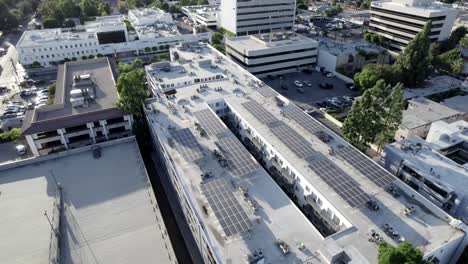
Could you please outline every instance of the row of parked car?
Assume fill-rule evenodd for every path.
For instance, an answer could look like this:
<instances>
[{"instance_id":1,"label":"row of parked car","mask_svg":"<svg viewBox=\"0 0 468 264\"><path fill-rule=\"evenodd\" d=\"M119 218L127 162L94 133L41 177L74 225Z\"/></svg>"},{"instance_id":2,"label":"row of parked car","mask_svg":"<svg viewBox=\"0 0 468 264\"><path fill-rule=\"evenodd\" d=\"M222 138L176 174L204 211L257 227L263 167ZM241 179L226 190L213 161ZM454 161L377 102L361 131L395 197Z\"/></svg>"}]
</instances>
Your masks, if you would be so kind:
<instances>
[{"instance_id":1,"label":"row of parked car","mask_svg":"<svg viewBox=\"0 0 468 264\"><path fill-rule=\"evenodd\" d=\"M316 103L316 105L320 108L322 108L328 110L336 110L345 109L351 107L353 102L354 98L349 96L341 96L339 97L333 97Z\"/></svg>"},{"instance_id":2,"label":"row of parked car","mask_svg":"<svg viewBox=\"0 0 468 264\"><path fill-rule=\"evenodd\" d=\"M0 117L0 119L5 120L5 119L22 117L24 116L27 108L22 102L18 101L14 101L8 103L5 108L4 111Z\"/></svg>"}]
</instances>

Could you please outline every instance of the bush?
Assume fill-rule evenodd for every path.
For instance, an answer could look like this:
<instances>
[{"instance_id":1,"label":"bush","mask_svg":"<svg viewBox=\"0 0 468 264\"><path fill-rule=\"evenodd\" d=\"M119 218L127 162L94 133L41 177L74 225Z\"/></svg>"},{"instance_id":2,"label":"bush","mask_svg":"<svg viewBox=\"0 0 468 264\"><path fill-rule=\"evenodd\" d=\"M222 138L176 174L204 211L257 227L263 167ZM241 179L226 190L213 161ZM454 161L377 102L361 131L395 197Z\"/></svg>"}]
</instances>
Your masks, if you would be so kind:
<instances>
[{"instance_id":1,"label":"bush","mask_svg":"<svg viewBox=\"0 0 468 264\"><path fill-rule=\"evenodd\" d=\"M42 65L37 61L35 61L32 63L32 67L39 67Z\"/></svg>"},{"instance_id":2,"label":"bush","mask_svg":"<svg viewBox=\"0 0 468 264\"><path fill-rule=\"evenodd\" d=\"M154 46L153 48L152 46L152 51L156 52L158 49L158 47Z\"/></svg>"},{"instance_id":3,"label":"bush","mask_svg":"<svg viewBox=\"0 0 468 264\"><path fill-rule=\"evenodd\" d=\"M89 54L88 59L94 59L96 57L94 55L90 55Z\"/></svg>"},{"instance_id":4,"label":"bush","mask_svg":"<svg viewBox=\"0 0 468 264\"><path fill-rule=\"evenodd\" d=\"M72 60L73 61L77 61L77 58L76 57L72 57L71 61Z\"/></svg>"},{"instance_id":5,"label":"bush","mask_svg":"<svg viewBox=\"0 0 468 264\"><path fill-rule=\"evenodd\" d=\"M98 53L97 56L97 58L102 58L104 56L102 54Z\"/></svg>"},{"instance_id":6,"label":"bush","mask_svg":"<svg viewBox=\"0 0 468 264\"><path fill-rule=\"evenodd\" d=\"M75 23L72 19L68 19L64 21L63 26L65 28L70 28L75 27Z\"/></svg>"},{"instance_id":7,"label":"bush","mask_svg":"<svg viewBox=\"0 0 468 264\"><path fill-rule=\"evenodd\" d=\"M21 129L17 128L14 128L14 129L4 132L0 134L0 143L11 142L17 142L22 138L21 133Z\"/></svg>"},{"instance_id":8,"label":"bush","mask_svg":"<svg viewBox=\"0 0 468 264\"><path fill-rule=\"evenodd\" d=\"M50 28L59 28L60 26L60 25L59 21L53 18L48 18L43 21L43 26L45 29Z\"/></svg>"},{"instance_id":9,"label":"bush","mask_svg":"<svg viewBox=\"0 0 468 264\"><path fill-rule=\"evenodd\" d=\"M85 60L89 58L85 55L84 55L80 58L83 60Z\"/></svg>"}]
</instances>

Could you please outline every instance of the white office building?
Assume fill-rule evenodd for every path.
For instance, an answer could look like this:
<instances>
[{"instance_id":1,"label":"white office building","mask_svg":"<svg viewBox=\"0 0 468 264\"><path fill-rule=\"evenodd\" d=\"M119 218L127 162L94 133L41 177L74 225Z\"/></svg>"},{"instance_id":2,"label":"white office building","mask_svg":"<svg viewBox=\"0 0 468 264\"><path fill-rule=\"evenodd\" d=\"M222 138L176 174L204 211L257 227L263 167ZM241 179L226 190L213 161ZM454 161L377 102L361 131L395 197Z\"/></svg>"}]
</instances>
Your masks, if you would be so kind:
<instances>
[{"instance_id":1,"label":"white office building","mask_svg":"<svg viewBox=\"0 0 468 264\"><path fill-rule=\"evenodd\" d=\"M204 26L208 28L215 29L219 27L220 23L220 5L197 5L195 6L182 6L182 12L196 25L200 25Z\"/></svg>"},{"instance_id":2,"label":"white office building","mask_svg":"<svg viewBox=\"0 0 468 264\"><path fill-rule=\"evenodd\" d=\"M454 23L457 16L458 11L449 5L431 0L394 0L390 1L375 1L371 3L371 19L369 25L369 31L376 34L383 36L388 44L389 49L398 52L402 50L415 36L418 32L422 31L425 24L430 21L432 22L430 37L431 41L439 41L447 39L450 35Z\"/></svg>"},{"instance_id":3,"label":"white office building","mask_svg":"<svg viewBox=\"0 0 468 264\"><path fill-rule=\"evenodd\" d=\"M162 172L172 182L185 216L205 263L317 263L378 263L378 243L383 240L394 246L405 240L423 251L425 259L438 263L448 263L456 261L467 243L463 222L456 220L395 177L250 73L207 44L184 44L170 50L173 61L146 66L147 78L155 97L145 101L145 112L158 154Z\"/></svg>"},{"instance_id":4,"label":"white office building","mask_svg":"<svg viewBox=\"0 0 468 264\"><path fill-rule=\"evenodd\" d=\"M263 0L254 0L250 1L240 0L221 0L221 27L226 30L238 36L263 33L272 31L292 30L295 20L296 0L271 0L267 1Z\"/></svg>"},{"instance_id":5,"label":"white office building","mask_svg":"<svg viewBox=\"0 0 468 264\"><path fill-rule=\"evenodd\" d=\"M242 36L231 38L227 38L225 42L226 46L226 52L229 57L248 71L258 77L273 74L277 74L291 72L306 68L311 68L317 64L318 42L303 36L290 32L276 32L257 35Z\"/></svg>"},{"instance_id":6,"label":"white office building","mask_svg":"<svg viewBox=\"0 0 468 264\"><path fill-rule=\"evenodd\" d=\"M394 174L435 204L454 216L468 223L468 191L466 187L468 184L468 123L462 120L450 124L440 121L433 123L426 140L424 140L417 136L410 137L399 142L385 146L385 166Z\"/></svg>"},{"instance_id":7,"label":"white office building","mask_svg":"<svg viewBox=\"0 0 468 264\"><path fill-rule=\"evenodd\" d=\"M158 9L137 9L129 11L128 20L132 22L133 30L129 32L124 21L128 18L124 16L113 16L99 17L94 21L72 28L63 28L25 31L19 41L16 47L18 51L19 61L23 66L53 66L65 61L92 58L97 56L110 55L118 57L129 57L145 53L148 48L152 51L167 52L170 45L194 41L209 40L211 33L189 34L180 34L170 15L166 14Z\"/></svg>"}]
</instances>

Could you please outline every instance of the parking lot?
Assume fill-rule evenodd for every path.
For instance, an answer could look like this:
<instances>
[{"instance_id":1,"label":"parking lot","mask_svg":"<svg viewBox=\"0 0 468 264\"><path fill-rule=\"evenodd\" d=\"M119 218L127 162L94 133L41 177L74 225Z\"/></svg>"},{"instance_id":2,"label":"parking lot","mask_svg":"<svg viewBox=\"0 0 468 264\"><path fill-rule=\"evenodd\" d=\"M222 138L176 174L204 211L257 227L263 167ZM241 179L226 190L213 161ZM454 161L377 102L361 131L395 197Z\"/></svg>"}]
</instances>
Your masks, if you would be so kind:
<instances>
[{"instance_id":1,"label":"parking lot","mask_svg":"<svg viewBox=\"0 0 468 264\"><path fill-rule=\"evenodd\" d=\"M315 104L336 97L348 96L353 97L360 95L356 90L352 90L348 88L346 83L337 77L328 77L321 72L313 71L311 73L301 72L296 72L274 77L267 78L263 78L263 81L280 93L282 94L304 109L307 109L313 107L322 107ZM297 80L304 84L302 87L297 87L293 82ZM310 82L310 86L305 83ZM323 87L328 83L328 87Z\"/></svg>"}]
</instances>

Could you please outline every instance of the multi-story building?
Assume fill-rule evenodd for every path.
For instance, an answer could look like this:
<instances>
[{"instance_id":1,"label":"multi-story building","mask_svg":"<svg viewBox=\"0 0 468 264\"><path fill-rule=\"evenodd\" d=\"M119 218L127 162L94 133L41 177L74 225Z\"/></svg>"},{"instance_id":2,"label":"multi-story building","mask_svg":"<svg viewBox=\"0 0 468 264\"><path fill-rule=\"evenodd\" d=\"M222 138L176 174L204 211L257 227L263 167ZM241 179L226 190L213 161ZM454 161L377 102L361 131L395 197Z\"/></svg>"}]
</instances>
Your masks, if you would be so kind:
<instances>
[{"instance_id":1,"label":"multi-story building","mask_svg":"<svg viewBox=\"0 0 468 264\"><path fill-rule=\"evenodd\" d=\"M254 75L261 76L291 72L306 68L311 68L317 64L318 42L303 36L290 32L275 32L262 34L227 38L225 42L226 52L230 58Z\"/></svg>"},{"instance_id":2,"label":"multi-story building","mask_svg":"<svg viewBox=\"0 0 468 264\"><path fill-rule=\"evenodd\" d=\"M215 29L219 27L220 23L220 5L197 5L195 6L182 6L182 12L196 25L200 25L204 26L208 28Z\"/></svg>"},{"instance_id":3,"label":"multi-story building","mask_svg":"<svg viewBox=\"0 0 468 264\"><path fill-rule=\"evenodd\" d=\"M173 185L199 249L206 263L340 263L344 262L378 263L378 242L383 241L395 246L405 240L422 250L425 259L440 263L455 262L468 241L464 232L464 223L456 220L395 177L257 78L207 44L187 44L171 49L171 62L148 65L146 69L148 82L155 96L145 102L145 112L159 157L161 172Z\"/></svg>"},{"instance_id":4,"label":"multi-story building","mask_svg":"<svg viewBox=\"0 0 468 264\"><path fill-rule=\"evenodd\" d=\"M59 65L58 70L54 100L52 104L27 111L23 123L22 132L25 136L32 153L36 156L47 154L50 152L75 148L80 146L93 144L108 140L127 136L132 134L132 125L133 119L131 114L116 107L116 103L118 99L118 94L115 81L118 76L108 57L98 59L70 62Z\"/></svg>"},{"instance_id":5,"label":"multi-story building","mask_svg":"<svg viewBox=\"0 0 468 264\"><path fill-rule=\"evenodd\" d=\"M250 1L238 0L221 0L221 27L226 30L238 36L254 34L265 33L272 31L277 31L292 30L295 20L296 0L272 0L268 1L262 0L254 0Z\"/></svg>"},{"instance_id":6,"label":"multi-story building","mask_svg":"<svg viewBox=\"0 0 468 264\"><path fill-rule=\"evenodd\" d=\"M371 19L369 25L369 31L384 37L386 45L390 49L397 52L401 51L415 36L418 33L422 30L426 23L431 22L431 30L430 37L431 41L439 41L449 38L453 25L457 16L458 11L449 5L431 0L397 0L385 1L375 1L371 3L370 12L371 10Z\"/></svg>"},{"instance_id":7,"label":"multi-story building","mask_svg":"<svg viewBox=\"0 0 468 264\"><path fill-rule=\"evenodd\" d=\"M18 51L19 61L23 66L31 67L56 65L65 61L86 59L106 55L110 55L118 57L139 55L149 48L151 51L168 52L166 47L180 43L206 40L210 38L211 33L189 34L180 34L172 21L172 17L157 9L138 9L129 11L128 20L133 23L130 33L125 23L126 16L113 16L99 17L94 21L72 28L65 28L25 31L19 41L16 47Z\"/></svg>"},{"instance_id":8,"label":"multi-story building","mask_svg":"<svg viewBox=\"0 0 468 264\"><path fill-rule=\"evenodd\" d=\"M444 121L450 123L456 121L461 120L465 117L465 113L461 112L438 103L424 97L415 97L408 101L407 109L403 111L402 115L403 115L401 124L395 134L395 140L401 140L413 136L418 136L422 138L426 137L433 122L440 121Z\"/></svg>"},{"instance_id":9,"label":"multi-story building","mask_svg":"<svg viewBox=\"0 0 468 264\"><path fill-rule=\"evenodd\" d=\"M0 263L27 263L32 264L55 263L99 263L104 264L127 263L155 263L174 264L178 263L161 213L135 139L130 137L125 139L116 140L40 157L7 163L0 166L0 183L2 194L2 208L8 208L8 213L0 214L0 232L5 237L0 245Z\"/></svg>"},{"instance_id":10,"label":"multi-story building","mask_svg":"<svg viewBox=\"0 0 468 264\"><path fill-rule=\"evenodd\" d=\"M417 136L410 137L402 141L390 144L385 147L385 166L394 174L435 204L454 216L468 223L468 191L466 187L468 184L468 123L465 121L458 121L450 124L441 121L433 123L426 140L424 140Z\"/></svg>"}]
</instances>

